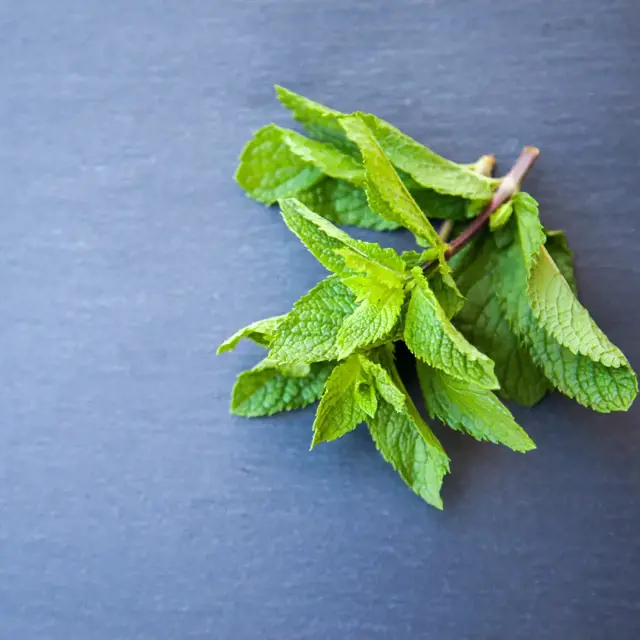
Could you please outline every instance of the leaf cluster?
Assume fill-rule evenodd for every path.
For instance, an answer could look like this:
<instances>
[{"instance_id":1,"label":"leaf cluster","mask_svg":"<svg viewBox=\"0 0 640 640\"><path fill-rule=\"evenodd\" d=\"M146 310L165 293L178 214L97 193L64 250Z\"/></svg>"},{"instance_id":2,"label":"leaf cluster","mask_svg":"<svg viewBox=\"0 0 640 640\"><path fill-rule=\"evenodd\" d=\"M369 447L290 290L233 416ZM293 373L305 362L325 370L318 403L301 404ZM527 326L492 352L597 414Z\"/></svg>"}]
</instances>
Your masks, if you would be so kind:
<instances>
[{"instance_id":1,"label":"leaf cluster","mask_svg":"<svg viewBox=\"0 0 640 640\"><path fill-rule=\"evenodd\" d=\"M240 374L234 388L231 409L236 414L255 418L318 403L311 447L339 438L365 422L380 453L419 496L441 509L440 488L451 461L404 386L394 360L395 344L403 341L414 356L426 413L456 430L524 453L536 447L501 400L509 400L531 407L552 388L601 413L628 409L637 393L636 376L622 352L610 342L578 300L572 255L563 232L546 230L540 222L538 204L528 193L517 192L491 216L490 224L449 261L446 244L429 219L465 220L483 211L501 181L482 174L487 161L464 165L448 161L372 114L358 113L345 115L279 87L278 97L311 136L270 125L259 130L245 148L235 177L249 196L268 204L278 202L285 223L330 274L297 302L287 314L255 322L232 336L218 350L230 351L245 337L269 350L260 364ZM413 234L420 249L400 255L392 249L353 238L335 224L387 230L403 227Z\"/></svg>"}]
</instances>

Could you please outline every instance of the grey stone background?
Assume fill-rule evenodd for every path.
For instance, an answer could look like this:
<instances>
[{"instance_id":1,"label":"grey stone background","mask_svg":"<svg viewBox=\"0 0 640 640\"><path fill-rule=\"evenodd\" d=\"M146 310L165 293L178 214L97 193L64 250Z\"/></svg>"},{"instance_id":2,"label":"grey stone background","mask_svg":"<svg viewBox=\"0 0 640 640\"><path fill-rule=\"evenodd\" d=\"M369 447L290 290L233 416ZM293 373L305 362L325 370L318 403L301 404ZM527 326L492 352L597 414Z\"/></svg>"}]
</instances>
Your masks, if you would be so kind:
<instances>
[{"instance_id":1,"label":"grey stone background","mask_svg":"<svg viewBox=\"0 0 640 640\"><path fill-rule=\"evenodd\" d=\"M640 366L639 317L640 8L635 0L482 1L124 0L2 0L0 9L0 639L393 639L634 639L640 636L640 454L639 404L626 414L596 415L556 395L532 410L515 410L540 448L525 457L438 429L454 465L444 489L445 513L430 509L409 491L378 455L364 430L308 454L312 409L256 422L228 416L228 397L236 373L254 363L259 351L245 345L237 354L216 358L213 349L230 332L254 319L284 311L324 273L273 212L246 199L231 179L238 153L254 129L269 121L290 122L272 95L276 82L344 110L363 108L376 112L442 153L465 162L492 150L506 170L523 144L537 144L544 152L528 182L550 227L563 227L575 251L582 298L606 332ZM383 241L400 249L412 246L406 234L390 234Z\"/></svg>"}]
</instances>

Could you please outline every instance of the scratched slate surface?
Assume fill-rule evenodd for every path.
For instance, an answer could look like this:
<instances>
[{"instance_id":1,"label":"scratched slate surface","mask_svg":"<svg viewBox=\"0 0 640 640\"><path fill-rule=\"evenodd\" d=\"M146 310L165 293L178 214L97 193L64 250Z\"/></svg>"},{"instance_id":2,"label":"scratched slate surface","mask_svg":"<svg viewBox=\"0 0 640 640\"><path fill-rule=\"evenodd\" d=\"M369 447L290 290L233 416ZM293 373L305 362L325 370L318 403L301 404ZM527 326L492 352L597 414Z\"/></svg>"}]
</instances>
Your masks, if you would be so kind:
<instances>
[{"instance_id":1,"label":"scratched slate surface","mask_svg":"<svg viewBox=\"0 0 640 640\"><path fill-rule=\"evenodd\" d=\"M453 459L442 515L419 501L378 456L364 430L308 454L312 410L261 421L237 420L226 413L235 373L255 362L259 351L245 346L235 356L214 357L214 346L236 328L256 318L282 312L324 273L275 214L246 199L231 180L236 157L252 130L269 121L289 122L272 97L275 81L345 110L365 108L382 115L444 154L465 162L493 150L505 170L523 144L538 144L544 153L527 184L541 202L545 224L566 229L577 256L582 298L611 337L639 367L640 271L638 150L640 146L640 19L635 0L520 2L284 0L236 1L25 0L0 3L0 637L27 639L392 639L634 639L640 627L640 428L640 404L627 414L598 416L556 395L534 409L516 412L540 447L525 457L438 430ZM412 245L404 234L390 234L383 241L400 249Z\"/></svg>"}]
</instances>

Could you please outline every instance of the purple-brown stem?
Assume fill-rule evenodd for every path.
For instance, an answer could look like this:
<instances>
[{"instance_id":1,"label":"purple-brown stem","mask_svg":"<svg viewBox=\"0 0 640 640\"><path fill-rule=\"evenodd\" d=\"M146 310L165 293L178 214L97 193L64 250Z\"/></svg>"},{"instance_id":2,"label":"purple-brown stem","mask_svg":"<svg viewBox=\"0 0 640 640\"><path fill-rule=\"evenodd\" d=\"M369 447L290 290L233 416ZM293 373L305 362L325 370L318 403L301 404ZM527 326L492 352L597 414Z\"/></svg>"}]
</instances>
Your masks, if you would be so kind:
<instances>
[{"instance_id":1,"label":"purple-brown stem","mask_svg":"<svg viewBox=\"0 0 640 640\"><path fill-rule=\"evenodd\" d=\"M504 203L517 193L526 175L537 159L540 153L539 148L528 146L522 150L520 155L512 167L502 180L499 187L494 193L492 199L485 209L449 244L445 255L447 259L451 258L467 244L474 236L478 234L487 223L491 215ZM435 262L431 261L423 266L423 270L427 271ZM489 163L487 167L490 175L493 164Z\"/></svg>"},{"instance_id":2,"label":"purple-brown stem","mask_svg":"<svg viewBox=\"0 0 640 640\"><path fill-rule=\"evenodd\" d=\"M522 150L520 155L495 192L491 201L482 213L477 216L449 245L445 255L448 259L452 257L474 237L487 223L490 217L500 206L517 193L524 178L537 159L540 153L539 148L528 146Z\"/></svg>"}]
</instances>

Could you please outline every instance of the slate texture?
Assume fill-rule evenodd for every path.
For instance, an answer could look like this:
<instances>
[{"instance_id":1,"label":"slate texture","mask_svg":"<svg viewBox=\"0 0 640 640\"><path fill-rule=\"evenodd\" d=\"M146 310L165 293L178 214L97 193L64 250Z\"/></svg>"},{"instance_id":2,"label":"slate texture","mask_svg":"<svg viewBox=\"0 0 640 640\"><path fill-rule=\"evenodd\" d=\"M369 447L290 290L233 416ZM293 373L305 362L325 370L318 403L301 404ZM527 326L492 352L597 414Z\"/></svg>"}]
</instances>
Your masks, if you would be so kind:
<instances>
[{"instance_id":1,"label":"slate texture","mask_svg":"<svg viewBox=\"0 0 640 640\"><path fill-rule=\"evenodd\" d=\"M565 229L575 252L582 299L609 336L640 367L640 242L638 210L640 199L640 7L636 0L482 1L126 0L3 0L0 11L0 638L11 640L367 639L631 640L640 637L640 403L627 414L596 415L556 395L532 410L515 411L540 448L526 457L438 429L454 463L444 489L444 514L420 502L379 457L364 429L308 454L313 410L253 422L228 415L228 396L236 374L256 361L259 349L243 346L237 354L215 357L215 346L237 328L255 319L284 311L324 273L276 214L245 198L232 179L237 155L253 130L267 122L290 123L272 95L276 82L346 111L363 108L381 115L443 154L465 162L492 151L505 170L525 143L539 146L543 153L527 185L540 201L545 224ZM403 233L384 236L384 242L403 250L412 244Z\"/></svg>"}]
</instances>

